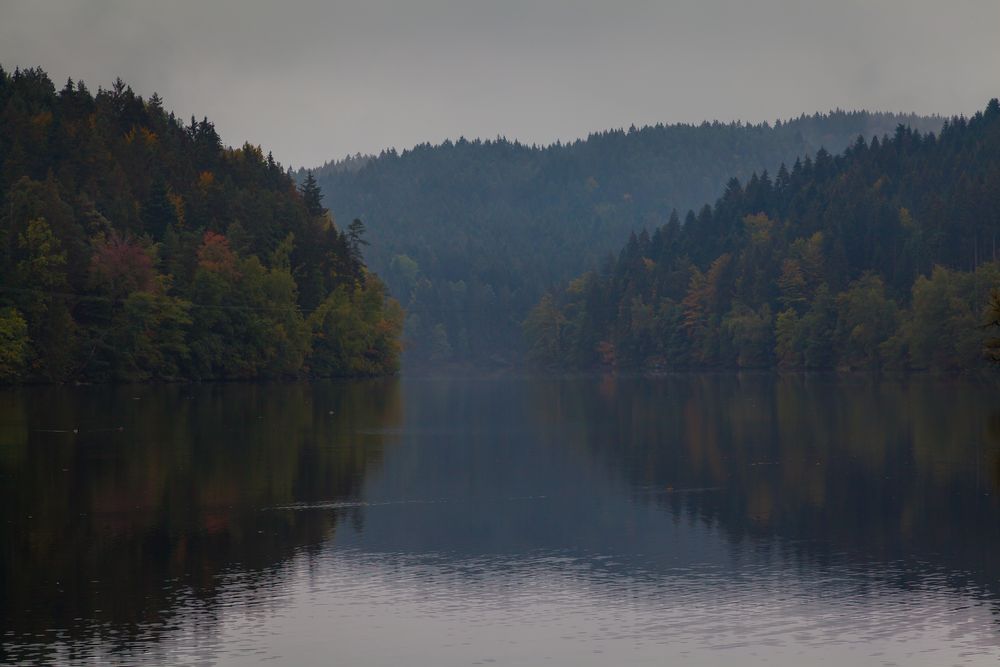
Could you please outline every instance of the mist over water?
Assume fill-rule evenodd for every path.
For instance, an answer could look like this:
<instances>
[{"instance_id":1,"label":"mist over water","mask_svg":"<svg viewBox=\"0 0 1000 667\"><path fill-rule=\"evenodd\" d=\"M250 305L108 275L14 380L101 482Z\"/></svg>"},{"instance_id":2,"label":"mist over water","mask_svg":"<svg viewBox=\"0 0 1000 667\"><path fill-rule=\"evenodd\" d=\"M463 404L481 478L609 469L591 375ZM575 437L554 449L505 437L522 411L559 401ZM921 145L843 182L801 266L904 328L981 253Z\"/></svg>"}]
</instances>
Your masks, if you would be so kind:
<instances>
[{"instance_id":1,"label":"mist over water","mask_svg":"<svg viewBox=\"0 0 1000 667\"><path fill-rule=\"evenodd\" d=\"M585 376L572 378L419 379L307 384L27 388L0 392L0 662L80 664L442 664L828 664L987 665L1000 658L997 551L1000 546L1000 413L991 397L995 387L965 380L698 374L654 378Z\"/></svg>"}]
</instances>

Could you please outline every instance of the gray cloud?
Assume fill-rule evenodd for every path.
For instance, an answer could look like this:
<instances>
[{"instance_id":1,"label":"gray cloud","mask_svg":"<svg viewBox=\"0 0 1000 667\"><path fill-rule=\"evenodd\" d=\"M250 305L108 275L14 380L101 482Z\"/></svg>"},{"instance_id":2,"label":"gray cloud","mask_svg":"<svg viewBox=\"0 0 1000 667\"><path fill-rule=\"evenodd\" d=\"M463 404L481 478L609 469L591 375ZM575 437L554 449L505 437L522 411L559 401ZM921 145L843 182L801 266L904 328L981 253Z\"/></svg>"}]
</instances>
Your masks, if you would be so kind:
<instances>
[{"instance_id":1,"label":"gray cloud","mask_svg":"<svg viewBox=\"0 0 1000 667\"><path fill-rule=\"evenodd\" d=\"M256 2L248 0L0 0L0 63L5 67L41 65L57 80L82 77L93 89L121 76L143 95L158 91L179 115L210 116L227 143L257 142L286 164L311 165L348 154L447 138L502 135L540 144L575 138L600 129L659 122L741 119L759 121L837 107L970 114L1000 93L1000 1L954 0L948 3L919 0L617 0L393 0Z\"/></svg>"}]
</instances>

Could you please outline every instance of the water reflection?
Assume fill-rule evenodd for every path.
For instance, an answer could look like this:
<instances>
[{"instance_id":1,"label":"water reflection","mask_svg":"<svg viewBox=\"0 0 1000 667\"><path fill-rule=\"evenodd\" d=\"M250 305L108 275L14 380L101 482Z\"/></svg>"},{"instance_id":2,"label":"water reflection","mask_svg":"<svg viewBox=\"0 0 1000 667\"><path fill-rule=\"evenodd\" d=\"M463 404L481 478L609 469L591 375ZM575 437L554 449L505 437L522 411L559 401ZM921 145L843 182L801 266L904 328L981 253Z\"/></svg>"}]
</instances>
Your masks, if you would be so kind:
<instances>
[{"instance_id":1,"label":"water reflection","mask_svg":"<svg viewBox=\"0 0 1000 667\"><path fill-rule=\"evenodd\" d=\"M683 375L660 378L450 379L310 385L232 385L127 389L41 389L0 393L1 662L44 658L65 662L235 664L272 659L291 664L400 664L466 664L492 660L505 664L659 664L672 660L689 664L992 664L1000 655L1000 559L1000 415L993 387L965 380Z\"/></svg>"},{"instance_id":2,"label":"water reflection","mask_svg":"<svg viewBox=\"0 0 1000 667\"><path fill-rule=\"evenodd\" d=\"M559 383L542 392L538 400L558 432L584 404L591 417L577 422L573 444L581 446L627 482L635 497L718 527L734 541L773 536L821 561L832 552L848 553L855 559L891 561L908 558L947 568L959 577L975 574L982 585L995 586L1000 569L993 565L1000 544L999 446L994 386L967 381L918 378L884 381L863 377L786 377L721 375L665 378L655 381L608 379L603 384Z\"/></svg>"},{"instance_id":3,"label":"water reflection","mask_svg":"<svg viewBox=\"0 0 1000 667\"><path fill-rule=\"evenodd\" d=\"M203 387L41 388L0 393L0 543L0 626L4 630L0 662L21 658L73 661L96 651L135 658L135 649L154 650L161 634L183 624L174 616L179 608L198 613L197 633L211 635L216 625L220 578L233 571L248 573L247 586L280 586L280 572L274 568L303 548L315 548L330 537L341 513L262 512L260 508L318 498L357 498L364 472L381 464L383 436L358 433L360 429L397 422L400 414L399 386L393 382L313 385L219 385ZM356 511L348 511L355 523L362 519Z\"/></svg>"}]
</instances>

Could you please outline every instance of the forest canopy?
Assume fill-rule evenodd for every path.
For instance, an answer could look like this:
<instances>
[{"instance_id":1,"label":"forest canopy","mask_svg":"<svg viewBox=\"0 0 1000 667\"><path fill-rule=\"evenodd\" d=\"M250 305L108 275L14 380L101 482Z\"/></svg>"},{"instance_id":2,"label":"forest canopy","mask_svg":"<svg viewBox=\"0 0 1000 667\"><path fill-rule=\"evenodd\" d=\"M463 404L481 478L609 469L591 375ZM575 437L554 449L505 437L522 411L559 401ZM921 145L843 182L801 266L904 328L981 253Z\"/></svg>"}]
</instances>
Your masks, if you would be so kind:
<instances>
[{"instance_id":1,"label":"forest canopy","mask_svg":"<svg viewBox=\"0 0 1000 667\"><path fill-rule=\"evenodd\" d=\"M666 224L673 209L696 208L720 195L731 176L742 180L825 149L839 152L863 135L867 140L893 132L900 123L924 131L939 131L943 118L888 113L832 111L768 124L718 123L660 125L596 133L581 141L544 147L530 146L500 138L488 141L460 139L399 152L390 149L375 157L357 156L319 168L315 174L334 213L362 217L380 242L365 255L406 309L407 363L503 365L518 361L522 353L520 323L545 290L598 265L627 241L631 232Z\"/></svg>"},{"instance_id":2,"label":"forest canopy","mask_svg":"<svg viewBox=\"0 0 1000 667\"><path fill-rule=\"evenodd\" d=\"M0 381L89 381L167 379L235 379L313 375L374 375L394 372L398 365L403 312L362 260L363 225L358 221L341 230L322 203L322 192L311 178L299 186L272 156L251 144L227 149L209 120L183 122L167 111L157 94L145 100L119 79L109 88L92 93L82 82L67 81L59 91L41 69L18 69L11 73L0 68Z\"/></svg>"},{"instance_id":3,"label":"forest canopy","mask_svg":"<svg viewBox=\"0 0 1000 667\"><path fill-rule=\"evenodd\" d=\"M580 368L607 367L654 369L691 368L854 368L954 370L982 367L984 356L998 358L995 325L1000 323L1000 256L996 245L1000 226L1000 103L995 99L971 118L951 118L936 135L900 125L888 139L858 140L837 157L824 150L777 171L752 175L744 184L733 178L717 201L681 218L675 213L653 232L633 234L616 259L544 295L525 321L533 360L544 366Z\"/></svg>"}]
</instances>

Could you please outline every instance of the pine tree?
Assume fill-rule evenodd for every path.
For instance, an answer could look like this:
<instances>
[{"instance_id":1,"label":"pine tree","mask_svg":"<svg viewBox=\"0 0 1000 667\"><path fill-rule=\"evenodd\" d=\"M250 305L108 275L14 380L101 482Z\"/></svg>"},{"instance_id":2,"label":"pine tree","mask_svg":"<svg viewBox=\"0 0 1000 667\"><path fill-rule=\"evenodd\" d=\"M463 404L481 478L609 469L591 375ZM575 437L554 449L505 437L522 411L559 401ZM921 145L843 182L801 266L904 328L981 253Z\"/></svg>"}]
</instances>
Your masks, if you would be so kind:
<instances>
[{"instance_id":1,"label":"pine tree","mask_svg":"<svg viewBox=\"0 0 1000 667\"><path fill-rule=\"evenodd\" d=\"M327 209L322 205L323 195L315 179L312 171L309 171L303 184L299 187L299 191L303 197L307 210L312 217L321 217L327 213Z\"/></svg>"},{"instance_id":2,"label":"pine tree","mask_svg":"<svg viewBox=\"0 0 1000 667\"><path fill-rule=\"evenodd\" d=\"M348 242L351 258L358 270L364 266L364 261L362 247L369 245L368 241L364 239L365 229L363 222L359 219L354 219L348 227L347 234Z\"/></svg>"}]
</instances>

